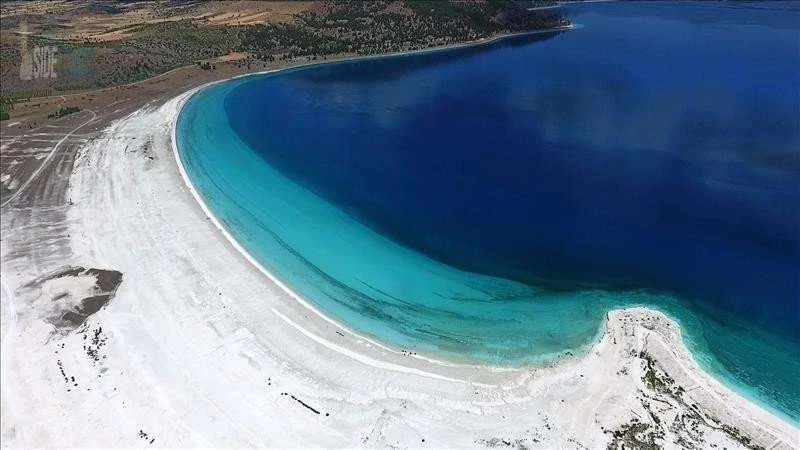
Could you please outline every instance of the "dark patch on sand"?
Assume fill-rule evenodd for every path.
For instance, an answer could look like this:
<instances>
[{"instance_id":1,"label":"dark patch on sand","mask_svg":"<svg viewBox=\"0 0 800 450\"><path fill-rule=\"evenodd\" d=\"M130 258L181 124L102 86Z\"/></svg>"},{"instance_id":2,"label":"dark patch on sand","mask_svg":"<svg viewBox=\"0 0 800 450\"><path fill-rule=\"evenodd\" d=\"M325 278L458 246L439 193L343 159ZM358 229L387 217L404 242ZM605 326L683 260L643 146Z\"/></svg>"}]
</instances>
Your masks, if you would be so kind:
<instances>
[{"instance_id":1,"label":"dark patch on sand","mask_svg":"<svg viewBox=\"0 0 800 450\"><path fill-rule=\"evenodd\" d=\"M71 328L76 328L83 324L87 318L101 309L109 302L113 294L104 294L83 298L79 306L74 306L72 310L68 310L61 315L60 320L62 322L61 326L67 325Z\"/></svg>"},{"instance_id":2,"label":"dark patch on sand","mask_svg":"<svg viewBox=\"0 0 800 450\"><path fill-rule=\"evenodd\" d=\"M94 287L96 295L89 296L81 299L80 304L73 306L71 310L64 311L59 318L52 318L51 323L60 328L74 329L79 327L85 322L87 318L106 306L115 294L118 287L122 280L122 273L118 271L90 268L82 271L79 275L88 275L95 276L97 280Z\"/></svg>"},{"instance_id":3,"label":"dark patch on sand","mask_svg":"<svg viewBox=\"0 0 800 450\"><path fill-rule=\"evenodd\" d=\"M30 288L36 288L51 280L72 277L93 277L95 281L94 286L76 301L70 301L77 294L64 292L54 296L51 300L63 306L62 308L57 308L46 320L52 324L61 331L71 331L82 326L88 318L106 306L114 296L118 287L122 281L122 273L118 271L94 268L87 268L76 266L70 266L50 274L38 278L28 283L23 287Z\"/></svg>"},{"instance_id":4,"label":"dark patch on sand","mask_svg":"<svg viewBox=\"0 0 800 450\"><path fill-rule=\"evenodd\" d=\"M122 280L122 273L115 270L105 270L93 268L88 268L85 273L89 275L95 275L97 278L97 282L96 286L104 292L114 293Z\"/></svg>"}]
</instances>

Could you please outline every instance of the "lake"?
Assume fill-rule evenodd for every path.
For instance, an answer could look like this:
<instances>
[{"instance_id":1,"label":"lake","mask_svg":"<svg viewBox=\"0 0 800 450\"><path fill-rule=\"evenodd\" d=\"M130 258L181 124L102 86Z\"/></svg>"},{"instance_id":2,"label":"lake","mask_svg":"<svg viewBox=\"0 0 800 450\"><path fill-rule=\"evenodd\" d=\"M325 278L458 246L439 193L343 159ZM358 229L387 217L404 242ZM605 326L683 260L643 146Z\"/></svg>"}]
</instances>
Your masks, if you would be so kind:
<instances>
[{"instance_id":1,"label":"lake","mask_svg":"<svg viewBox=\"0 0 800 450\"><path fill-rule=\"evenodd\" d=\"M577 5L561 8L578 27L570 31L514 37L479 46L416 54L331 63L232 80L204 89L189 100L179 116L176 136L180 155L190 179L215 215L254 258L306 299L353 330L393 346L455 361L506 366L537 364L565 354L585 351L601 334L604 314L611 309L641 304L665 312L681 324L685 341L700 364L737 390L797 423L800 415L800 221L800 5L789 2L626 2Z\"/></svg>"}]
</instances>

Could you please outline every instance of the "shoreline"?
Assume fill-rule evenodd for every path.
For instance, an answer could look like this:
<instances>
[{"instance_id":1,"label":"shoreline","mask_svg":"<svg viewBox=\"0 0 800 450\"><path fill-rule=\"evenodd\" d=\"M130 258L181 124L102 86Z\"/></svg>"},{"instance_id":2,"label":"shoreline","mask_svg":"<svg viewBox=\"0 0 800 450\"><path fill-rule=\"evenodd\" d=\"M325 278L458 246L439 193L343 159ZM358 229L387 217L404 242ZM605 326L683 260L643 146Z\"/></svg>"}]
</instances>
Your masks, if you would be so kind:
<instances>
[{"instance_id":1,"label":"shoreline","mask_svg":"<svg viewBox=\"0 0 800 450\"><path fill-rule=\"evenodd\" d=\"M349 334L384 350L399 355L410 356L418 360L438 366L483 369L498 372L513 372L521 370L533 370L545 368L556 368L583 357L594 349L607 334L608 318L609 314L619 313L632 308L642 308L652 313L663 314L680 327L680 321L667 312L652 305L642 304L611 309L606 312L606 318L602 320L593 339L580 348L570 349L538 363L527 363L519 365L500 365L469 361L456 361L438 358L430 354L408 354L401 348L379 341L379 338L360 333L326 314L310 301L304 298L287 285L265 267L243 246L233 236L213 213L208 205L196 189L184 167L178 148L176 136L178 119L187 101L207 87L232 80L254 76L274 75L284 71L312 69L323 64L345 63L363 59L371 59L407 56L420 53L449 50L446 46L417 51L349 58L339 60L319 62L236 76L223 80L214 81L195 88L182 94L179 99L176 114L171 126L170 136L173 155L184 183L206 216L222 234L227 242L256 269L279 287L294 300L323 320L339 328ZM776 408L752 392L752 388L713 372L700 365L695 356L690 350L682 332L681 346L691 355L693 361L712 379L785 422L796 426L800 423L790 415ZM325 345L332 350L352 356L351 353L327 341ZM284 318L291 325L311 338L311 333L294 323ZM461 46L481 45L490 42L467 43ZM505 35L495 39L503 39L519 35ZM433 373L427 373L428 376L438 377Z\"/></svg>"},{"instance_id":2,"label":"shoreline","mask_svg":"<svg viewBox=\"0 0 800 450\"><path fill-rule=\"evenodd\" d=\"M322 319L356 337L378 347L399 355L404 355L404 350L377 341L373 338L359 333L331 318L310 302L298 294L267 269L234 238L213 213L197 190L186 172L178 150L176 136L177 120L185 104L195 95L207 87L233 80L257 76L272 75L282 72L297 70L307 70L327 64L348 63L356 61L409 56L492 44L506 39L531 35L554 33L575 29L575 24L568 26L517 33L504 34L481 40L417 50L382 54L357 56L334 60L313 62L296 66L288 66L269 70L238 75L225 79L212 81L191 89L178 96L178 109L171 126L170 136L173 156L176 161L182 180L206 216L221 233L228 243L251 265L286 292L290 297ZM602 321L594 338L582 348L569 350L539 364L516 366L501 366L478 363L449 361L415 353L406 355L437 365L454 367L483 368L499 372L555 366L589 352L602 338L605 333L606 321Z\"/></svg>"},{"instance_id":3,"label":"shoreline","mask_svg":"<svg viewBox=\"0 0 800 450\"><path fill-rule=\"evenodd\" d=\"M231 246L250 264L272 282L278 286L295 301L312 312L321 319L341 329L355 337L397 355L402 355L402 350L396 349L359 333L329 317L310 302L298 294L268 270L236 240L213 213L194 186L185 169L178 148L176 140L177 119L185 103L194 95L204 88L215 84L224 82L229 80L221 80L194 89L179 97L177 113L172 123L170 134L172 152L182 180L194 199L214 226ZM414 354L413 357L433 364L445 366L483 367L479 365L460 364ZM332 350L341 351L337 346L326 343ZM509 368L485 366L495 370L507 370ZM252 75L261 75L278 72L281 68L274 71L265 72ZM303 329L289 320L283 319L298 329ZM426 375L437 376L431 373Z\"/></svg>"},{"instance_id":4,"label":"shoreline","mask_svg":"<svg viewBox=\"0 0 800 450\"><path fill-rule=\"evenodd\" d=\"M488 37L474 40L405 51L365 55L338 56L334 54L330 59L292 63L272 69L245 73L222 79L217 81L222 81L234 78L263 74L271 71L305 67L318 64L364 59L415 54L490 44L499 40L530 35L556 33L581 28L578 23L544 29L507 33L503 33ZM80 96L103 92L129 88L142 84L155 81L176 72L190 68L194 68L197 64L189 64L176 67L147 78L123 84L83 90L69 90L62 93L39 97L31 97L43 101L53 98ZM16 125L12 117L2 125L9 126ZM602 0L606 2L615 0Z\"/></svg>"},{"instance_id":5,"label":"shoreline","mask_svg":"<svg viewBox=\"0 0 800 450\"><path fill-rule=\"evenodd\" d=\"M543 30L504 34L480 40L416 50L382 54L357 56L327 61L321 61L238 75L225 79L209 82L189 90L179 96L177 112L171 126L170 136L173 156L176 161L182 180L207 217L222 234L232 247L238 251L251 265L286 292L292 298L322 319L358 338L396 354L403 354L403 350L394 348L357 332L329 317L310 302L303 298L268 270L236 240L213 213L194 186L185 169L178 150L176 138L177 120L185 104L195 95L207 87L236 79L273 74L286 71L311 69L323 65L384 58L400 57L486 45L510 38L540 34L555 33L575 29L575 25L570 25ZM522 367L495 366L476 363L472 364L447 361L428 356L415 354L409 356L438 365L469 367L482 367L497 371L513 371ZM605 334L605 322L599 328L594 340L576 353L588 352ZM557 364L566 359L579 356L560 355L552 360L545 361L542 365Z\"/></svg>"},{"instance_id":6,"label":"shoreline","mask_svg":"<svg viewBox=\"0 0 800 450\"><path fill-rule=\"evenodd\" d=\"M97 133L110 122L109 118L119 118L154 101L163 102L165 98L171 98L187 90L183 85L188 79L189 88L212 82L268 73L278 70L297 69L321 64L431 52L490 44L500 40L522 36L563 32L577 27L571 24L566 26L522 32L500 34L482 39L400 52L370 55L334 54L327 60L279 61L274 67L255 71L245 70L229 61L221 63L219 70L205 71L192 64L177 67L149 78L120 85L84 90L72 91L36 98L36 103L21 103L13 116L1 125L9 130L3 136L4 144L24 150L26 135L31 133L52 134L58 139L68 137L68 133L52 133L50 123L38 124L53 107L63 105L67 98L81 98L77 103L84 110L97 115L81 128L87 133ZM12 160L12 164L25 161L26 169L15 175L14 180L5 180L1 187L3 208L7 208L20 197L24 189L6 189L6 185L26 185L34 181L41 168L47 165L48 160L40 161L38 157L35 161ZM114 103L103 102L100 96L114 96ZM78 114L65 117L60 121L74 122ZM115 104L119 107L108 113Z\"/></svg>"},{"instance_id":7,"label":"shoreline","mask_svg":"<svg viewBox=\"0 0 800 450\"><path fill-rule=\"evenodd\" d=\"M284 71L305 70L324 65L378 59L411 56L489 45L508 39L544 34L559 33L580 28L580 25L571 24L547 29L512 33L500 34L491 37L475 40L420 49L369 55L357 55L321 61L309 61L295 65L289 65L268 70L241 74L207 83L194 89L201 89L211 85L237 79L270 74Z\"/></svg>"},{"instance_id":8,"label":"shoreline","mask_svg":"<svg viewBox=\"0 0 800 450\"><path fill-rule=\"evenodd\" d=\"M46 250L19 261L13 259L16 246L14 225L15 209L4 215L2 302L3 356L3 446L142 446L137 431L154 437L157 446L211 446L462 447L520 446L553 448L569 446L605 447L612 435L640 422L657 428L649 413L665 424L684 414L696 414L687 404L695 404L706 436L700 445L746 446L717 428L720 423L768 448L798 448L797 429L730 388L700 367L682 340L679 326L665 314L640 307L608 312L599 338L584 355L567 358L552 366L499 370L486 366L441 364L399 353L354 334L339 337L336 322L321 320L248 261L210 219L185 176L174 140L175 126L180 110L176 96L160 107L148 105L110 124L97 139L85 142L69 178L70 205L66 207L71 256L51 261ZM56 337L46 318L64 287L51 280L36 290L24 289L34 268L45 273L62 264L81 264L120 270L125 275L115 298L87 322L87 331L103 330L102 362L87 359L80 332ZM640 355L649 355L662 372L686 389L684 404L646 385L647 365ZM63 370L80 383L80 391L62 381ZM667 409L650 409L651 400L669 405ZM47 249L46 235L31 235ZM184 102L201 87L180 94Z\"/></svg>"},{"instance_id":9,"label":"shoreline","mask_svg":"<svg viewBox=\"0 0 800 450\"><path fill-rule=\"evenodd\" d=\"M113 301L91 318L86 331L103 332L102 362L87 361L80 332L53 338L53 327L43 319L65 281L51 281L36 290L24 289L28 276L16 273L4 241L3 294L3 332L18 331L12 342L4 338L3 434L7 442L21 446L71 445L134 446L138 430L156 436L158 445L175 447L235 445L278 446L385 446L484 447L509 442L530 447L560 448L580 443L590 448L605 447L612 435L644 421L653 414L666 424L679 414L691 414L705 434L704 441L733 448L744 446L719 428L721 422L765 447L793 448L796 429L717 382L697 366L682 343L678 327L664 315L639 308L609 312L601 340L586 354L549 367L494 371L486 367L442 366L390 352L349 334L312 314L254 267L217 231L184 183L172 148L172 130L180 98L159 107L149 107L117 121L82 150L71 175L69 217L73 255L66 262L122 271L124 279ZM679 401L646 385L646 361L639 355L649 355L659 376L668 376L687 391ZM86 390L80 393L65 391L61 368ZM652 410L652 399L673 406ZM16 305L17 319L5 313ZM686 405L699 404L700 415ZM319 412L309 411L299 400Z\"/></svg>"}]
</instances>

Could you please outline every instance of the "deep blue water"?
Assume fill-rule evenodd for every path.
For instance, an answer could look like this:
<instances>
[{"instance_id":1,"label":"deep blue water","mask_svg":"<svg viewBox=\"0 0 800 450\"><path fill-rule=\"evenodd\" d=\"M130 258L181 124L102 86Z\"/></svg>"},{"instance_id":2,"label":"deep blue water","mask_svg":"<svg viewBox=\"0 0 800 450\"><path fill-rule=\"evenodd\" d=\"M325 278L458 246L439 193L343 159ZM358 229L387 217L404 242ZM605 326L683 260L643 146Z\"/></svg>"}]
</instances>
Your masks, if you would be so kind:
<instances>
[{"instance_id":1,"label":"deep blue water","mask_svg":"<svg viewBox=\"0 0 800 450\"><path fill-rule=\"evenodd\" d=\"M468 355L493 362L526 361L521 355L552 354L591 342L604 309L642 303L663 309L681 321L702 364L795 420L800 414L800 374L795 352L800 348L800 3L650 3L583 4L564 11L580 28L557 34L520 37L485 46L418 55L339 63L238 80L203 92L190 102L181 118L179 143L193 181L218 215L265 264L318 305L355 328L393 343ZM283 211L305 194L283 187L287 179L391 243L386 243L313 206ZM292 224L311 220L315 228L290 230ZM459 290L466 286L486 296L477 300ZM275 239L289 258L263 243ZM401 265L417 266L418 272L392 272ZM440 262L455 271L439 276ZM386 259L365 260L372 250ZM559 321L551 330L538 322ZM432 259L423 263L405 251Z\"/></svg>"}]
</instances>

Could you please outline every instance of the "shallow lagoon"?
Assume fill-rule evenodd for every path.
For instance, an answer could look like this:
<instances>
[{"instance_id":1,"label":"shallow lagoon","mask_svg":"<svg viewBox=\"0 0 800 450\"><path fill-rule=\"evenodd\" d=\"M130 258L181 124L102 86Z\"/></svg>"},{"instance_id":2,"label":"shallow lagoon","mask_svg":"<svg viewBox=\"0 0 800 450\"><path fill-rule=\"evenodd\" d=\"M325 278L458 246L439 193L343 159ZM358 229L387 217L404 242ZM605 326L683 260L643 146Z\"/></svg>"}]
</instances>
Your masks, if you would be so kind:
<instances>
[{"instance_id":1,"label":"shallow lagoon","mask_svg":"<svg viewBox=\"0 0 800 450\"><path fill-rule=\"evenodd\" d=\"M588 347L601 331L602 317L611 308L644 304L667 312L681 322L689 345L699 362L740 390L797 421L800 416L800 364L791 356L800 353L800 186L800 98L800 11L795 4L626 3L582 5L567 12L581 28L564 33L508 39L492 45L418 55L346 62L235 80L208 88L189 101L180 116L177 135L179 150L190 179L219 219L249 252L293 289L353 329L396 346L454 360L505 365L529 364Z\"/></svg>"}]
</instances>

